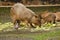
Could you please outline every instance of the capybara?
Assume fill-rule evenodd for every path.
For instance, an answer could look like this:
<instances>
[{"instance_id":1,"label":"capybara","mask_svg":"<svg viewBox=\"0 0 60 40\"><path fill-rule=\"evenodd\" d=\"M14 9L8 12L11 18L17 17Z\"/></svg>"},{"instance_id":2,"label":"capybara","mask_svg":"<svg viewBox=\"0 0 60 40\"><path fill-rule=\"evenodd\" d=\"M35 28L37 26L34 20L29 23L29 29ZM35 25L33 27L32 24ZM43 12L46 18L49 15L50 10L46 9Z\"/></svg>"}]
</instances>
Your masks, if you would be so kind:
<instances>
[{"instance_id":1,"label":"capybara","mask_svg":"<svg viewBox=\"0 0 60 40\"><path fill-rule=\"evenodd\" d=\"M40 17L36 14L34 14L36 13L31 10L27 8L27 7L20 3L15 3L17 4L13 5L10 11L11 15L11 19L12 19L15 26L14 26L17 30L19 26L17 25L19 25L21 21L27 21L27 24L28 22L31 26L31 27L35 28L34 27L32 24L33 22L33 24L41 26L41 22Z\"/></svg>"},{"instance_id":2,"label":"capybara","mask_svg":"<svg viewBox=\"0 0 60 40\"><path fill-rule=\"evenodd\" d=\"M42 19L46 22L49 23L53 22L51 23L55 24L56 17L53 13L51 14L50 14L44 18Z\"/></svg>"},{"instance_id":3,"label":"capybara","mask_svg":"<svg viewBox=\"0 0 60 40\"><path fill-rule=\"evenodd\" d=\"M44 12L39 14L40 17L41 17L41 19L43 19L41 20L42 22L41 22L42 24L46 22L50 22L50 23L53 22L55 24L56 16L52 12L47 12L47 11ZM42 20L43 20L43 21Z\"/></svg>"}]
</instances>

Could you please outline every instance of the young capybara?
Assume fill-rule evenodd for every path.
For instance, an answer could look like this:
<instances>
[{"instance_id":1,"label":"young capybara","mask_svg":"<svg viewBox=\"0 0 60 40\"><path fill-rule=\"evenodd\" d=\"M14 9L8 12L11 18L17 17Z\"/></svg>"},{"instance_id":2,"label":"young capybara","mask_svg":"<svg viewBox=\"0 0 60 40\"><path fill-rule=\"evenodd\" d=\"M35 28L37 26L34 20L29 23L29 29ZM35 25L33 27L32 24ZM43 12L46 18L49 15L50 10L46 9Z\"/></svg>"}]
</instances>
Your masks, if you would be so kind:
<instances>
[{"instance_id":1,"label":"young capybara","mask_svg":"<svg viewBox=\"0 0 60 40\"><path fill-rule=\"evenodd\" d=\"M39 14L40 17L41 17L41 19L43 19L41 20L42 22L41 23L44 24L46 21L47 23L50 22L50 23L53 22L55 24L56 16L52 12L45 11L45 12ZM43 20L43 21L42 20ZM43 22L43 23L42 22Z\"/></svg>"},{"instance_id":2,"label":"young capybara","mask_svg":"<svg viewBox=\"0 0 60 40\"><path fill-rule=\"evenodd\" d=\"M51 21L54 25L55 23L56 17L53 13L51 14L50 14L44 18L43 19L44 21L48 23L48 22L51 23Z\"/></svg>"},{"instance_id":3,"label":"young capybara","mask_svg":"<svg viewBox=\"0 0 60 40\"><path fill-rule=\"evenodd\" d=\"M14 26L17 30L21 21L27 21L27 24L28 22L31 26L31 27L35 28L34 27L32 24L33 22L33 24L41 26L41 21L39 16L35 14L36 13L31 10L27 8L26 9L26 5L25 7L24 5L20 3L15 3L17 4L13 5L10 11L11 15L11 19L13 20Z\"/></svg>"}]
</instances>

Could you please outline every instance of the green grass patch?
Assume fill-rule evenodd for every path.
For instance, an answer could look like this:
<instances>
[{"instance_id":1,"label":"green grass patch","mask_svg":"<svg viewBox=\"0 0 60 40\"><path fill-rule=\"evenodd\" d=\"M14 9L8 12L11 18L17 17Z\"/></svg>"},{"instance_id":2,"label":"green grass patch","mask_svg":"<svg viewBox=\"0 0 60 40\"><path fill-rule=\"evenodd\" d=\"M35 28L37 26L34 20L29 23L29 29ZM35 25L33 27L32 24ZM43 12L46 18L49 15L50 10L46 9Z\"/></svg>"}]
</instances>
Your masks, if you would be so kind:
<instances>
[{"instance_id":1,"label":"green grass patch","mask_svg":"<svg viewBox=\"0 0 60 40\"><path fill-rule=\"evenodd\" d=\"M7 34L1 34L1 36L9 36L16 37L14 36L18 37L22 38L20 37L25 38L33 38L35 40L45 40L49 38L59 36L60 38L60 30L56 30L58 31L54 30L56 31L47 32L35 33L26 33L18 34L20 33L14 34L9 34L11 33Z\"/></svg>"}]
</instances>

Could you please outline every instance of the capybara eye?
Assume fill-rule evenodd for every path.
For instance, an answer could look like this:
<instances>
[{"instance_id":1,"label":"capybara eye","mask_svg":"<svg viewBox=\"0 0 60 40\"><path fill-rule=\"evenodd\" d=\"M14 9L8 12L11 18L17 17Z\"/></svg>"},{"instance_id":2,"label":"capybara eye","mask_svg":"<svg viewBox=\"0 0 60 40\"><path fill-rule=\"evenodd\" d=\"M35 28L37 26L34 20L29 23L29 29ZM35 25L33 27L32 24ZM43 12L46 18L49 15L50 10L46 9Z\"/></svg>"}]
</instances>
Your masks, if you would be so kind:
<instances>
[{"instance_id":1,"label":"capybara eye","mask_svg":"<svg viewBox=\"0 0 60 40\"><path fill-rule=\"evenodd\" d=\"M39 18L37 17L39 16L35 15L36 18Z\"/></svg>"}]
</instances>

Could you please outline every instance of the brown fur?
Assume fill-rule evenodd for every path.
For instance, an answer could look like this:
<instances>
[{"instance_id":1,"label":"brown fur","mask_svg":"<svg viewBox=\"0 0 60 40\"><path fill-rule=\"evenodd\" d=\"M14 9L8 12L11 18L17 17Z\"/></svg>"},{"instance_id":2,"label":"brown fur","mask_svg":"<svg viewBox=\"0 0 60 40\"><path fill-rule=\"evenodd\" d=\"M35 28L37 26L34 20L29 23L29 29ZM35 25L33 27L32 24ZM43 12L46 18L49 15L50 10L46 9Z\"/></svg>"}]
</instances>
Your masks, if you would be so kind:
<instances>
[{"instance_id":1,"label":"brown fur","mask_svg":"<svg viewBox=\"0 0 60 40\"><path fill-rule=\"evenodd\" d=\"M45 23L46 22L50 22L51 24L51 22L55 24L56 16L54 14L50 14L44 18Z\"/></svg>"},{"instance_id":2,"label":"brown fur","mask_svg":"<svg viewBox=\"0 0 60 40\"><path fill-rule=\"evenodd\" d=\"M41 23L50 22L51 24L51 22L55 23L56 17L53 13L45 11L46 12L44 12L38 15L41 17L42 21Z\"/></svg>"}]
</instances>

